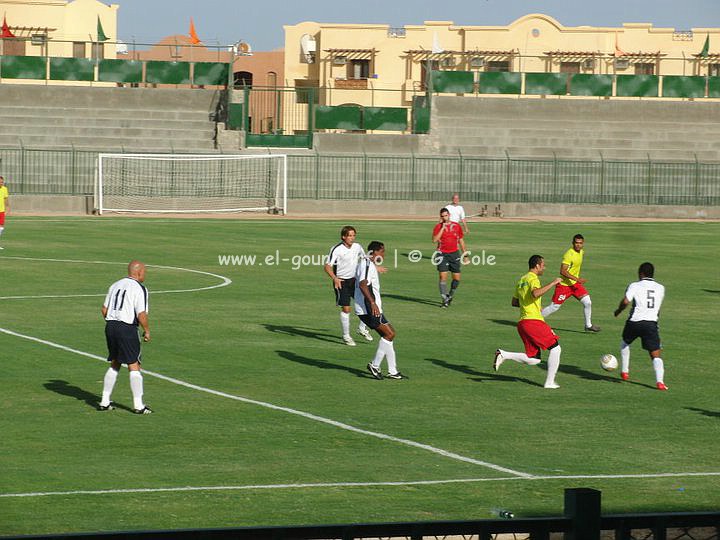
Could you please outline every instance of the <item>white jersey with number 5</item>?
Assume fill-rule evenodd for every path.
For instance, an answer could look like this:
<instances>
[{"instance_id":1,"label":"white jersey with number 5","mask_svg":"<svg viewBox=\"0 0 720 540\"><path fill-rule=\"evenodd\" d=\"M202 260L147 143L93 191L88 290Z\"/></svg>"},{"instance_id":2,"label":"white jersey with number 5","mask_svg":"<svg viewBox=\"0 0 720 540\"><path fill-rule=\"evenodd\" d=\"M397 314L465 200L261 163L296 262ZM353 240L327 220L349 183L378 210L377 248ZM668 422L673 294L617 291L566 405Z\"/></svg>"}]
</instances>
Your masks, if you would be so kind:
<instances>
[{"instance_id":1,"label":"white jersey with number 5","mask_svg":"<svg viewBox=\"0 0 720 540\"><path fill-rule=\"evenodd\" d=\"M628 318L630 322L647 321L658 321L660 308L664 298L665 291L665 287L661 284L650 278L644 278L644 279L631 283L626 290L625 297L632 305L632 309Z\"/></svg>"}]
</instances>

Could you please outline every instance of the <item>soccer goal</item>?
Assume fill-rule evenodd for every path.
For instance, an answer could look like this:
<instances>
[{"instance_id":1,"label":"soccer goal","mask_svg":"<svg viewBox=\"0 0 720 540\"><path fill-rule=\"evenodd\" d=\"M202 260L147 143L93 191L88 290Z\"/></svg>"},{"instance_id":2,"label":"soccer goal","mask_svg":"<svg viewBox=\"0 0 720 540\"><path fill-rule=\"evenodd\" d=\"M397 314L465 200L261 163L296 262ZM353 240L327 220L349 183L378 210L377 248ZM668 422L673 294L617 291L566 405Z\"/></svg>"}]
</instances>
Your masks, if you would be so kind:
<instances>
[{"instance_id":1,"label":"soccer goal","mask_svg":"<svg viewBox=\"0 0 720 540\"><path fill-rule=\"evenodd\" d=\"M177 213L224 212L278 212L287 213L287 155L281 155L109 154L105 153L98 156L95 204L98 214L106 212Z\"/></svg>"}]
</instances>

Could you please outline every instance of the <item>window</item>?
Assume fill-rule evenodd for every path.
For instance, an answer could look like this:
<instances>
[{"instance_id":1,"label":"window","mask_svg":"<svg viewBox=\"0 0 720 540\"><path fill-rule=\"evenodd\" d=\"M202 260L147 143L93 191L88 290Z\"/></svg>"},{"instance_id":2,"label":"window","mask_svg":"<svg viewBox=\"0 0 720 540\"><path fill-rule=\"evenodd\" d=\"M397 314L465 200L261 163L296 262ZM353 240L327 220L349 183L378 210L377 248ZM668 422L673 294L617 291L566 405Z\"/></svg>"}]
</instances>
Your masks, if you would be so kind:
<instances>
[{"instance_id":1,"label":"window","mask_svg":"<svg viewBox=\"0 0 720 540\"><path fill-rule=\"evenodd\" d=\"M716 77L720 76L720 63L716 63L712 64L709 64L709 76Z\"/></svg>"},{"instance_id":2,"label":"window","mask_svg":"<svg viewBox=\"0 0 720 540\"><path fill-rule=\"evenodd\" d=\"M26 56L26 41L19 39L14 39L10 38L8 39L2 39L2 43L3 47L2 51L4 55L11 56Z\"/></svg>"},{"instance_id":3,"label":"window","mask_svg":"<svg viewBox=\"0 0 720 540\"><path fill-rule=\"evenodd\" d=\"M654 75L655 69L655 63L636 63L634 66L636 75Z\"/></svg>"},{"instance_id":4,"label":"window","mask_svg":"<svg viewBox=\"0 0 720 540\"><path fill-rule=\"evenodd\" d=\"M510 61L491 61L486 64L486 72L510 72Z\"/></svg>"},{"instance_id":5,"label":"window","mask_svg":"<svg viewBox=\"0 0 720 540\"><path fill-rule=\"evenodd\" d=\"M428 67L430 71L435 71L439 70L439 60L431 60L427 61L421 61L421 86L424 91L427 85L428 77Z\"/></svg>"},{"instance_id":6,"label":"window","mask_svg":"<svg viewBox=\"0 0 720 540\"><path fill-rule=\"evenodd\" d=\"M312 95L312 102L317 104L319 101L319 81L317 80L296 79L295 82L296 102L300 104L309 104Z\"/></svg>"},{"instance_id":7,"label":"window","mask_svg":"<svg viewBox=\"0 0 720 540\"><path fill-rule=\"evenodd\" d=\"M580 73L580 62L561 62L560 67L560 73Z\"/></svg>"},{"instance_id":8,"label":"window","mask_svg":"<svg viewBox=\"0 0 720 540\"><path fill-rule=\"evenodd\" d=\"M250 72L244 71L234 72L234 87L238 87L251 86L253 85L253 74Z\"/></svg>"},{"instance_id":9,"label":"window","mask_svg":"<svg viewBox=\"0 0 720 540\"><path fill-rule=\"evenodd\" d=\"M273 87L277 86L277 73L271 71L267 73L267 85Z\"/></svg>"},{"instance_id":10,"label":"window","mask_svg":"<svg viewBox=\"0 0 720 540\"><path fill-rule=\"evenodd\" d=\"M104 59L104 44L102 43L93 43L92 46L92 58L95 59Z\"/></svg>"},{"instance_id":11,"label":"window","mask_svg":"<svg viewBox=\"0 0 720 540\"><path fill-rule=\"evenodd\" d=\"M76 58L85 58L86 56L86 51L85 42L73 42L73 57Z\"/></svg>"},{"instance_id":12,"label":"window","mask_svg":"<svg viewBox=\"0 0 720 540\"><path fill-rule=\"evenodd\" d=\"M348 67L348 79L365 79L369 78L370 70L370 60L350 60Z\"/></svg>"}]
</instances>

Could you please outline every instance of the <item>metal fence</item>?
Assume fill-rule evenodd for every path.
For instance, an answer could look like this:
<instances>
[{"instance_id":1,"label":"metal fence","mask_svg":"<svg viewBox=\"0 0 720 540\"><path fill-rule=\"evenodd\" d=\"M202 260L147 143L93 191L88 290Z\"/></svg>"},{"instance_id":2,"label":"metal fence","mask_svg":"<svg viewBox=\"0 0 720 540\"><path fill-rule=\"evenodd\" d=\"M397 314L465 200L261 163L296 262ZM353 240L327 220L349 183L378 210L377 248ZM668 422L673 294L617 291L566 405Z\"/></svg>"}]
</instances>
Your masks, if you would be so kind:
<instances>
[{"instance_id":1,"label":"metal fence","mask_svg":"<svg viewBox=\"0 0 720 540\"><path fill-rule=\"evenodd\" d=\"M289 199L394 200L432 201L444 199L449 192L459 192L465 201L495 202L720 206L720 163L639 161L576 161L557 159L495 159L460 156L432 156L410 155L397 156L353 154L337 155L316 154L288 156L288 195ZM0 149L0 171L14 194L51 194L84 195L93 193L98 152L75 150L43 150L24 148Z\"/></svg>"}]
</instances>

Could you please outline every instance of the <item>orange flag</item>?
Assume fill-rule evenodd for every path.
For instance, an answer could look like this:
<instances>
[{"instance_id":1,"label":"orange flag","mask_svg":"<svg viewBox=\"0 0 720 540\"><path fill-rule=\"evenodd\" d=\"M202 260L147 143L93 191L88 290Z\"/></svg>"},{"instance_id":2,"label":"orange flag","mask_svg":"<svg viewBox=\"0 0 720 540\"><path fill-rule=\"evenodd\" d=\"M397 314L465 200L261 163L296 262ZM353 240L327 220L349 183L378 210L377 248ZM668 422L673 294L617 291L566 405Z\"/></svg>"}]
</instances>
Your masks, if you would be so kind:
<instances>
[{"instance_id":1,"label":"orange flag","mask_svg":"<svg viewBox=\"0 0 720 540\"><path fill-rule=\"evenodd\" d=\"M195 30L194 23L192 18L190 18L190 23L189 32L190 40L192 44L197 44L201 43L201 41L197 35Z\"/></svg>"},{"instance_id":2,"label":"orange flag","mask_svg":"<svg viewBox=\"0 0 720 540\"><path fill-rule=\"evenodd\" d=\"M8 25L7 24L5 16L4 15L3 23L1 31L0 38L12 38L16 37L11 31Z\"/></svg>"}]
</instances>

